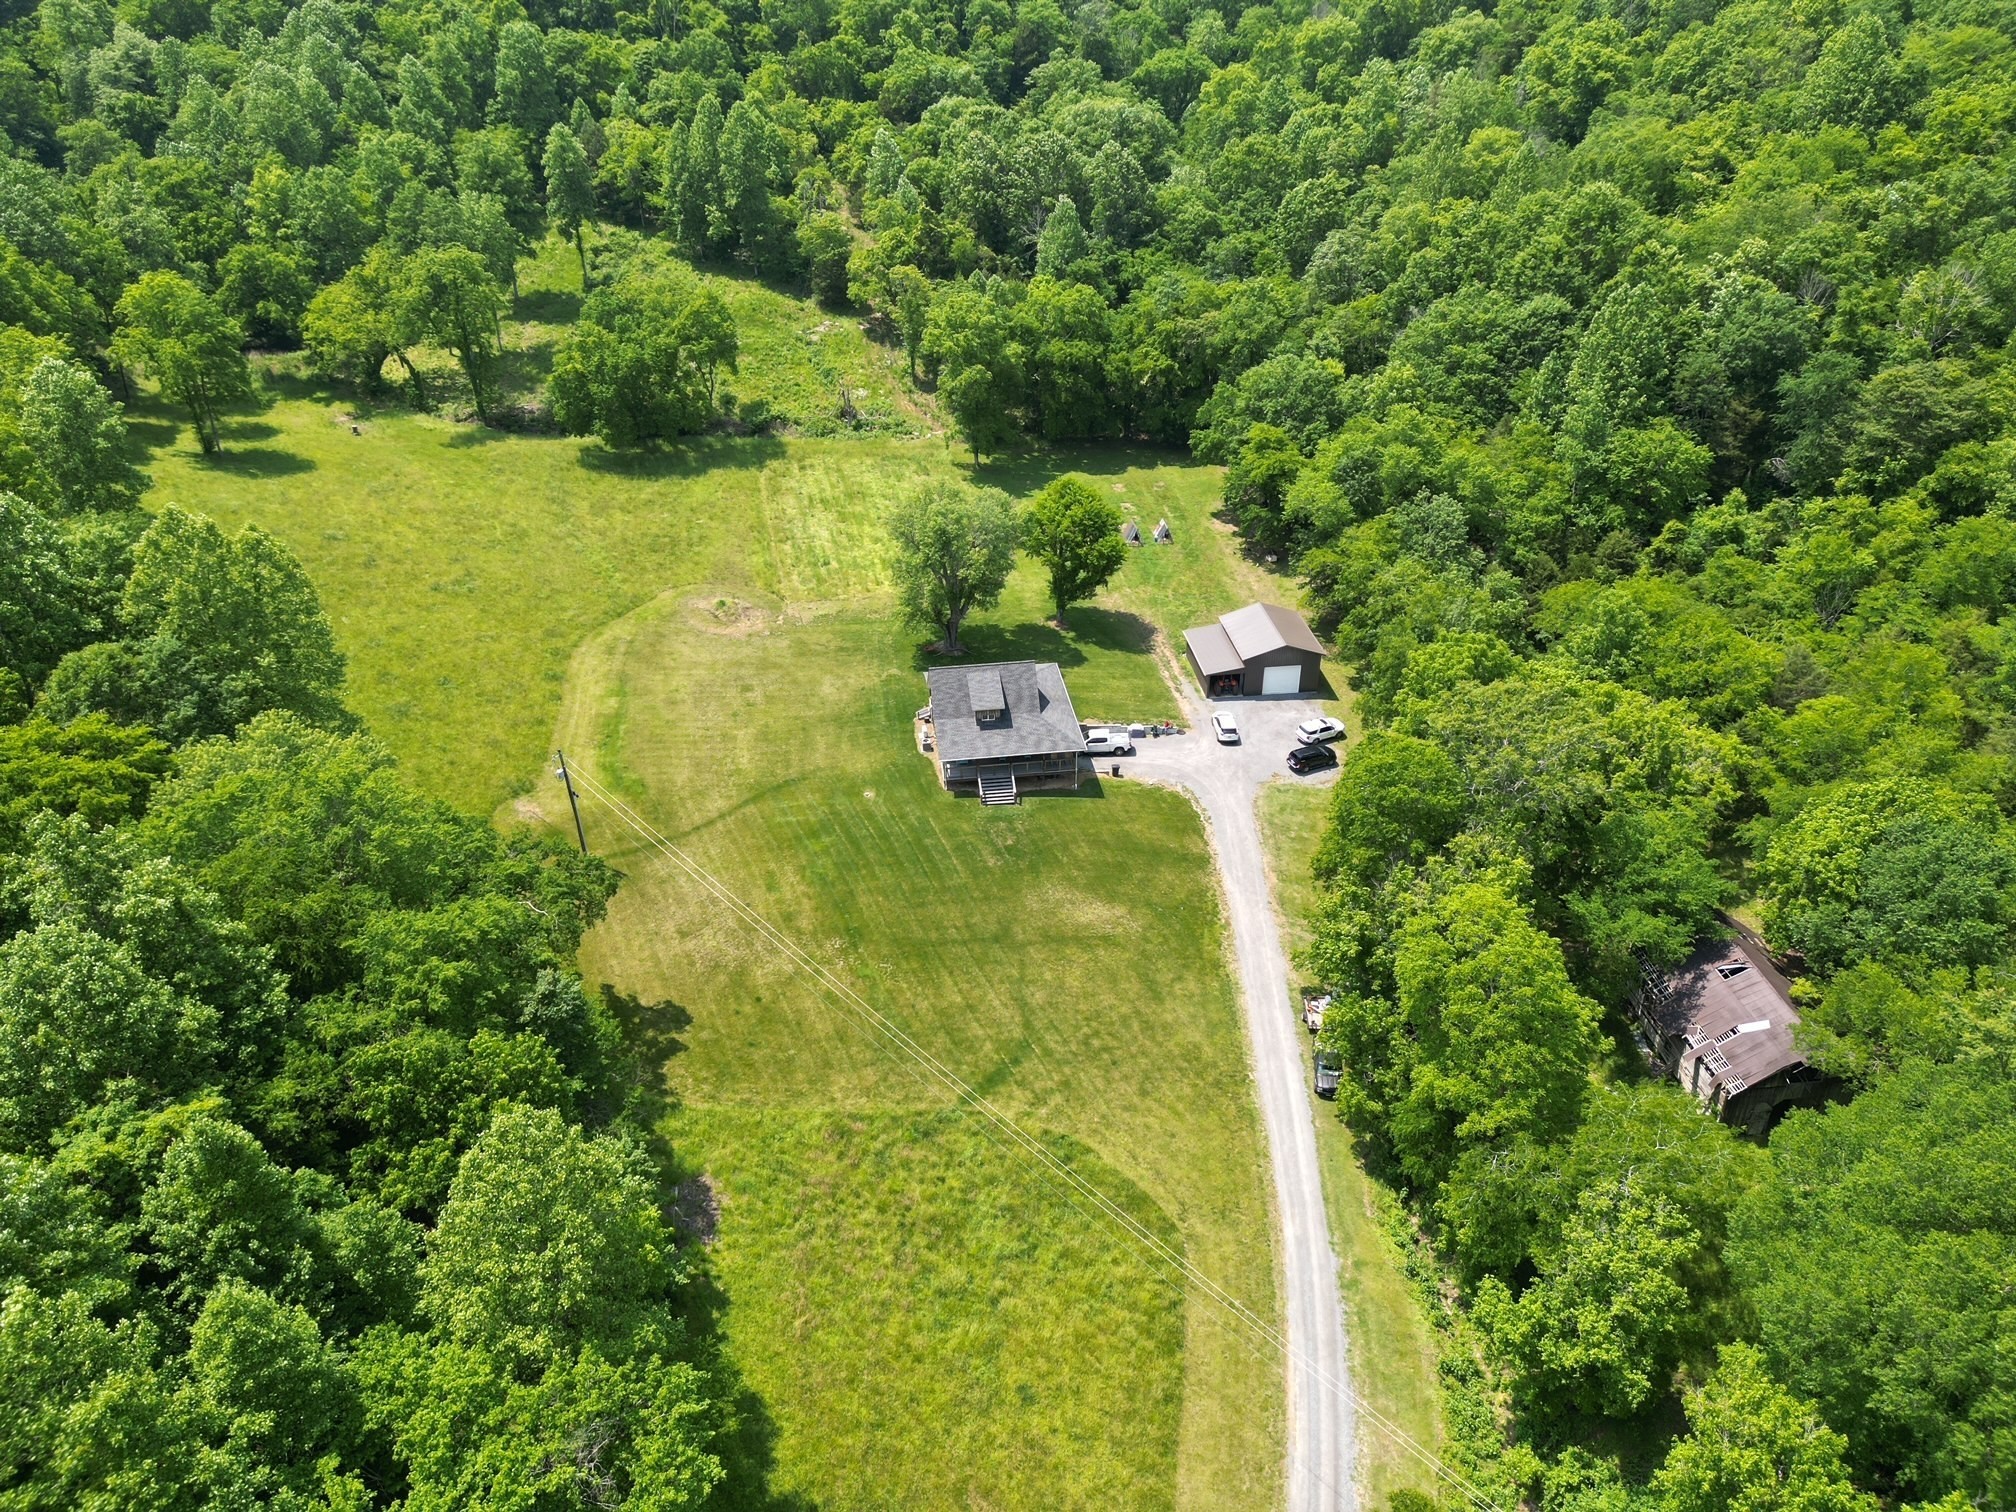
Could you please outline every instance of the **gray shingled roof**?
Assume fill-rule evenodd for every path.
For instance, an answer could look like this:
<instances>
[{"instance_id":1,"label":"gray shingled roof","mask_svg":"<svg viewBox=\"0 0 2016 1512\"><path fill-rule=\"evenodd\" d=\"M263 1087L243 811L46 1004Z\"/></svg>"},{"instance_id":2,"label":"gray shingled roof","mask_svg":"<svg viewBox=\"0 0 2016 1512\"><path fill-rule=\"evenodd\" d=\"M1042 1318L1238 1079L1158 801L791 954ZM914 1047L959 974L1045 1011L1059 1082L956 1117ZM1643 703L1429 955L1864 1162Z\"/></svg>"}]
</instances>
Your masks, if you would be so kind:
<instances>
[{"instance_id":1,"label":"gray shingled roof","mask_svg":"<svg viewBox=\"0 0 2016 1512\"><path fill-rule=\"evenodd\" d=\"M1185 630L1186 644L1202 675L1209 676L1242 672L1244 663L1221 626L1214 624Z\"/></svg>"},{"instance_id":2,"label":"gray shingled roof","mask_svg":"<svg viewBox=\"0 0 2016 1512\"><path fill-rule=\"evenodd\" d=\"M1057 663L1015 662L934 668L926 672L937 747L941 760L948 762L1029 757L1083 751L1084 738ZM998 676L1008 717L981 725L974 717L972 680L984 672Z\"/></svg>"},{"instance_id":3,"label":"gray shingled roof","mask_svg":"<svg viewBox=\"0 0 2016 1512\"><path fill-rule=\"evenodd\" d=\"M1219 622L1237 654L1244 662L1286 647L1321 655L1322 648L1300 614L1277 605L1256 603L1222 616Z\"/></svg>"},{"instance_id":4,"label":"gray shingled roof","mask_svg":"<svg viewBox=\"0 0 2016 1512\"><path fill-rule=\"evenodd\" d=\"M966 681L971 710L1003 710L1007 707L1002 679L998 667L990 665L969 670Z\"/></svg>"}]
</instances>

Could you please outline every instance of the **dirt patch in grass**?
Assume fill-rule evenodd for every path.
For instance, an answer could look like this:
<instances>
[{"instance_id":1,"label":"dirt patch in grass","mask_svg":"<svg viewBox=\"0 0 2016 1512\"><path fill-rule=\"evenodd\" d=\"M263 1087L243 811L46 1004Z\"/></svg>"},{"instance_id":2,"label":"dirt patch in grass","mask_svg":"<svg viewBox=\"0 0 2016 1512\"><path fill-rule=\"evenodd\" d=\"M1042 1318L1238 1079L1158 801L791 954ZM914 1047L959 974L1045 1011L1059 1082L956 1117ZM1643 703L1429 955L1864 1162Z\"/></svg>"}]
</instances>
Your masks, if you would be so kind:
<instances>
[{"instance_id":1,"label":"dirt patch in grass","mask_svg":"<svg viewBox=\"0 0 2016 1512\"><path fill-rule=\"evenodd\" d=\"M687 617L694 628L711 635L740 636L765 632L779 621L779 615L756 604L734 597L704 594L684 600Z\"/></svg>"}]
</instances>

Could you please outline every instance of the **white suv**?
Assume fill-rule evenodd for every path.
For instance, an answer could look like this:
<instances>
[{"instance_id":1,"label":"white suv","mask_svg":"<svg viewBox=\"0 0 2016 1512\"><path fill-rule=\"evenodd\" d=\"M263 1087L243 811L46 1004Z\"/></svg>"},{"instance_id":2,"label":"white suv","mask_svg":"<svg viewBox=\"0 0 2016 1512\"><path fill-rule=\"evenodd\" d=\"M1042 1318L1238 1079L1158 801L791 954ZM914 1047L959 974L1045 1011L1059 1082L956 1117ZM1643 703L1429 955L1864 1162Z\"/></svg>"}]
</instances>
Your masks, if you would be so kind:
<instances>
[{"instance_id":1,"label":"white suv","mask_svg":"<svg viewBox=\"0 0 2016 1512\"><path fill-rule=\"evenodd\" d=\"M1241 737L1239 728L1232 713L1225 711L1219 711L1211 714L1211 725L1215 736L1219 743L1228 744L1235 744L1240 742Z\"/></svg>"},{"instance_id":2,"label":"white suv","mask_svg":"<svg viewBox=\"0 0 2016 1512\"><path fill-rule=\"evenodd\" d=\"M1304 722L1297 727L1296 734L1304 744L1325 744L1344 738L1347 726L1340 720L1327 716L1318 716Z\"/></svg>"}]
</instances>

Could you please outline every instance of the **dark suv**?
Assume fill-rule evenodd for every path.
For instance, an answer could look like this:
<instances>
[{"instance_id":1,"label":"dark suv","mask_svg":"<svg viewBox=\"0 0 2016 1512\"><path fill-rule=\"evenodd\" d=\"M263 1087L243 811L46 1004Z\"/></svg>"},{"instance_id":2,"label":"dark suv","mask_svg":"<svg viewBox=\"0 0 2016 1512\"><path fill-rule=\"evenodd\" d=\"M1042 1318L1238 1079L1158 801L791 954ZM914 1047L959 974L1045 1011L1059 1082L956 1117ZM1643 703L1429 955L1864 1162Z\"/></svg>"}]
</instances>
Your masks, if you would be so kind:
<instances>
[{"instance_id":1,"label":"dark suv","mask_svg":"<svg viewBox=\"0 0 2016 1512\"><path fill-rule=\"evenodd\" d=\"M1304 744L1292 750L1287 757L1287 764L1292 773L1304 774L1336 766L1339 759L1334 749L1328 744Z\"/></svg>"}]
</instances>

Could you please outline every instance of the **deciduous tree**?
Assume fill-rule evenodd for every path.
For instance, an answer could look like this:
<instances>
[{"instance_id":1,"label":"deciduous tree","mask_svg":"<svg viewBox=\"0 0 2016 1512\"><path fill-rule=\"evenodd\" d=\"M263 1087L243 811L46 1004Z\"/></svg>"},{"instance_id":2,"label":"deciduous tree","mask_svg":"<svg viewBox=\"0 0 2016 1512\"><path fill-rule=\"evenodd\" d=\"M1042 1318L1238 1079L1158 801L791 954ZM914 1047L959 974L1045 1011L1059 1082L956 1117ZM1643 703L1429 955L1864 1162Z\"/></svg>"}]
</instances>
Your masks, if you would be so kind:
<instances>
[{"instance_id":1,"label":"deciduous tree","mask_svg":"<svg viewBox=\"0 0 2016 1512\"><path fill-rule=\"evenodd\" d=\"M130 634L121 641L100 643L66 659L45 694L52 716L68 719L95 709L128 723L145 724L179 741L198 735L229 732L265 709L286 709L314 720L341 724L343 661L313 586L293 553L253 526L229 538L214 522L171 507L161 513L137 545L121 611Z\"/></svg>"},{"instance_id":2,"label":"deciduous tree","mask_svg":"<svg viewBox=\"0 0 2016 1512\"><path fill-rule=\"evenodd\" d=\"M588 271L583 229L595 209L590 161L578 138L565 124L554 124L546 137L543 165L546 186L545 197L549 222L576 245L585 285Z\"/></svg>"},{"instance_id":3,"label":"deciduous tree","mask_svg":"<svg viewBox=\"0 0 2016 1512\"><path fill-rule=\"evenodd\" d=\"M1723 1347L1718 1367L1703 1387L1686 1398L1690 1435L1676 1443L1652 1482L1660 1512L1876 1512L1878 1502L1852 1484L1843 1457L1846 1442L1823 1422L1812 1406L1773 1381L1755 1347L1733 1342Z\"/></svg>"},{"instance_id":4,"label":"deciduous tree","mask_svg":"<svg viewBox=\"0 0 2016 1512\"><path fill-rule=\"evenodd\" d=\"M581 319L556 350L550 386L555 418L572 433L594 433L611 447L628 448L704 430L713 416L717 371L736 366L737 340L733 318L719 295L689 275L670 267L630 273L589 295Z\"/></svg>"},{"instance_id":5,"label":"deciduous tree","mask_svg":"<svg viewBox=\"0 0 2016 1512\"><path fill-rule=\"evenodd\" d=\"M158 270L141 276L120 298L112 350L116 359L143 370L160 384L165 394L190 412L202 450L211 454L221 449L221 417L225 406L250 394L250 376L242 350L243 332L209 297L179 274Z\"/></svg>"},{"instance_id":6,"label":"deciduous tree","mask_svg":"<svg viewBox=\"0 0 2016 1512\"><path fill-rule=\"evenodd\" d=\"M127 509L136 504L150 481L126 459L127 437L123 411L91 374L75 364L50 357L35 364L21 390L19 420L21 439L33 456L44 493L38 501L52 509L70 511Z\"/></svg>"},{"instance_id":7,"label":"deciduous tree","mask_svg":"<svg viewBox=\"0 0 2016 1512\"><path fill-rule=\"evenodd\" d=\"M889 526L895 549L894 567L899 609L906 623L916 628L940 633L935 649L948 656L962 654L959 631L969 613L997 603L1012 568L1020 525L1011 501L999 491L937 483L903 497L891 512Z\"/></svg>"},{"instance_id":8,"label":"deciduous tree","mask_svg":"<svg viewBox=\"0 0 2016 1512\"><path fill-rule=\"evenodd\" d=\"M1127 548L1120 535L1122 512L1074 474L1055 479L1036 495L1024 512L1022 545L1045 569L1057 621L1061 625L1070 606L1096 595L1113 577L1126 560Z\"/></svg>"},{"instance_id":9,"label":"deciduous tree","mask_svg":"<svg viewBox=\"0 0 2016 1512\"><path fill-rule=\"evenodd\" d=\"M1603 1185L1584 1192L1553 1253L1543 1259L1539 1275L1516 1299L1496 1278L1487 1278L1477 1294L1476 1315L1500 1356L1518 1372L1519 1388L1541 1411L1629 1417L1644 1409L1665 1389L1677 1359L1690 1301L1680 1270L1698 1242L1682 1215L1657 1197L1648 1198L1621 1186Z\"/></svg>"},{"instance_id":10,"label":"deciduous tree","mask_svg":"<svg viewBox=\"0 0 2016 1512\"><path fill-rule=\"evenodd\" d=\"M800 255L805 260L813 292L820 301L830 307L837 307L845 303L848 291L848 263L854 247L853 237L844 217L832 211L821 211L806 217L798 227L797 238Z\"/></svg>"},{"instance_id":11,"label":"deciduous tree","mask_svg":"<svg viewBox=\"0 0 2016 1512\"><path fill-rule=\"evenodd\" d=\"M503 292L478 254L461 247L427 248L414 254L404 265L402 283L417 322L431 338L453 353L469 385L478 419L487 420L496 396L493 368L498 348L498 329L504 306Z\"/></svg>"}]
</instances>

